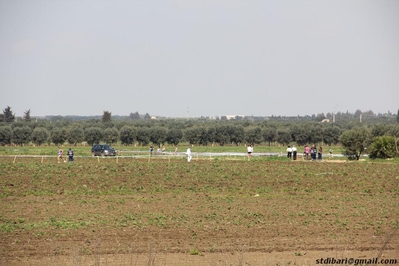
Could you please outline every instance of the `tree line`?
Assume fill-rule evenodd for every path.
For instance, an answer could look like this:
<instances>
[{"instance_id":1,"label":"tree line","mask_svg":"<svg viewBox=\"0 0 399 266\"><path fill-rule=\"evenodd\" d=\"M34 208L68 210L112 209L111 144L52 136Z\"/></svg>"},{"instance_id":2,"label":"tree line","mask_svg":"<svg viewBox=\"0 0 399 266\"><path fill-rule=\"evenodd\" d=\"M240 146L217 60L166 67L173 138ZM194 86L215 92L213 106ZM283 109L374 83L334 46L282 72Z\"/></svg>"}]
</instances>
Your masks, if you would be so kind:
<instances>
[{"instance_id":1,"label":"tree line","mask_svg":"<svg viewBox=\"0 0 399 266\"><path fill-rule=\"evenodd\" d=\"M295 144L300 146L309 145L334 145L341 144L345 149L345 155L352 159L358 159L366 150L371 158L390 158L398 156L399 122L384 119L379 123L368 124L357 121L350 121L331 123L322 123L312 120L303 120L299 121L291 120L286 121L264 120L260 121L252 120L211 120L195 119L187 120L183 119L139 120L123 120L113 121L111 112L105 111L101 119L90 119L81 121L65 120L56 121L44 119L32 120L30 116L30 110L26 111L23 119L17 122L9 106L3 112L3 119L0 123L0 145L27 145L31 143L39 146L44 144L51 145L60 145L66 143L73 145L78 145L84 142L90 145L104 142L108 144L120 143L124 145L132 145L137 144L142 146L153 145L160 146L166 144L177 146L180 142L198 145L241 145L246 144L259 145L263 143L270 145L280 144L285 145Z\"/></svg>"}]
</instances>

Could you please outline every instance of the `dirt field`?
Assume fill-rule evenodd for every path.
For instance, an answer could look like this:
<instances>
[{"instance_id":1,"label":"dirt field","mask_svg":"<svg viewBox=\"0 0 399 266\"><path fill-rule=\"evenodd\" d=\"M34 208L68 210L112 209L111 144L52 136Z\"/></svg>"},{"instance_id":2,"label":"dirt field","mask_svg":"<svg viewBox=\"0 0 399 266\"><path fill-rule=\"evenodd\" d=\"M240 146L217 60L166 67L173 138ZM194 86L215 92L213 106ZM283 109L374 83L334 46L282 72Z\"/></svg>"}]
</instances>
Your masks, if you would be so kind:
<instances>
[{"instance_id":1,"label":"dirt field","mask_svg":"<svg viewBox=\"0 0 399 266\"><path fill-rule=\"evenodd\" d=\"M346 259L393 259L399 266L399 164L358 162L335 164L324 162L301 162L202 160L187 162L183 159L167 160L91 159L59 164L55 161L25 158L13 162L13 158L0 158L0 202L2 207L0 213L0 265L316 265L323 258Z\"/></svg>"}]
</instances>

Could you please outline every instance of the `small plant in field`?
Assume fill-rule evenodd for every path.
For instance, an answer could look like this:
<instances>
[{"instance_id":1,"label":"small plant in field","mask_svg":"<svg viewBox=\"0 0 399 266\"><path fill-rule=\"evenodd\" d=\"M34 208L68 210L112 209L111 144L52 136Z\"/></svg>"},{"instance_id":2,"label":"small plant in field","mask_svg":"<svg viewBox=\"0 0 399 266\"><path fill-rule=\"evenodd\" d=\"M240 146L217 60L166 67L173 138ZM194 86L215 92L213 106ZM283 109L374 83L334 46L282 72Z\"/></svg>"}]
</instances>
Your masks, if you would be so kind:
<instances>
[{"instance_id":1,"label":"small plant in field","mask_svg":"<svg viewBox=\"0 0 399 266\"><path fill-rule=\"evenodd\" d=\"M189 254L192 255L201 255L200 251L197 249L193 249L191 250L190 250Z\"/></svg>"},{"instance_id":2,"label":"small plant in field","mask_svg":"<svg viewBox=\"0 0 399 266\"><path fill-rule=\"evenodd\" d=\"M294 255L297 256L302 256L306 255L306 252L295 252Z\"/></svg>"}]
</instances>

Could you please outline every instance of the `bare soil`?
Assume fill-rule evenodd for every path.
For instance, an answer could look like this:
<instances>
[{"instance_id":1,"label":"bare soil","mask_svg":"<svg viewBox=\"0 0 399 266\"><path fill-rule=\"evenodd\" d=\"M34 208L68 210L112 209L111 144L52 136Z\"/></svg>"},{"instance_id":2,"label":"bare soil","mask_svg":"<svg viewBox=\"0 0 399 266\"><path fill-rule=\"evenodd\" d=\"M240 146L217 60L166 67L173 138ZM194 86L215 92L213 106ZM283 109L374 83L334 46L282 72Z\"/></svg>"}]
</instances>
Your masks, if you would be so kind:
<instances>
[{"instance_id":1,"label":"bare soil","mask_svg":"<svg viewBox=\"0 0 399 266\"><path fill-rule=\"evenodd\" d=\"M0 265L316 265L316 260L321 258L350 259L396 259L399 265L399 166L394 164L335 164L308 162L262 162L197 160L189 164L185 160L149 162L121 160L117 162L111 160L76 162L72 165L24 160L15 164L11 160L0 158L1 167Z\"/></svg>"}]
</instances>

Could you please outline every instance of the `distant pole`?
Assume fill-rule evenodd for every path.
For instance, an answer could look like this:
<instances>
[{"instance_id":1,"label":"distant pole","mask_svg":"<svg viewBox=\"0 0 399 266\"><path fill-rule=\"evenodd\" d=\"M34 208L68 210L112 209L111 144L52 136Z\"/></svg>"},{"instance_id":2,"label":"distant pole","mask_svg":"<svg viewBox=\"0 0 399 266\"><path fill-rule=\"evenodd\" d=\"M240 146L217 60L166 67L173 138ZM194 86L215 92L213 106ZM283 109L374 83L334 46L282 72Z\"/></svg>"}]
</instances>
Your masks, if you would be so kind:
<instances>
[{"instance_id":1,"label":"distant pole","mask_svg":"<svg viewBox=\"0 0 399 266\"><path fill-rule=\"evenodd\" d=\"M189 107L187 107L187 122L189 118Z\"/></svg>"},{"instance_id":2,"label":"distant pole","mask_svg":"<svg viewBox=\"0 0 399 266\"><path fill-rule=\"evenodd\" d=\"M333 117L333 123L335 123L335 115L337 107L337 103L334 107L333 115L332 119Z\"/></svg>"}]
</instances>

